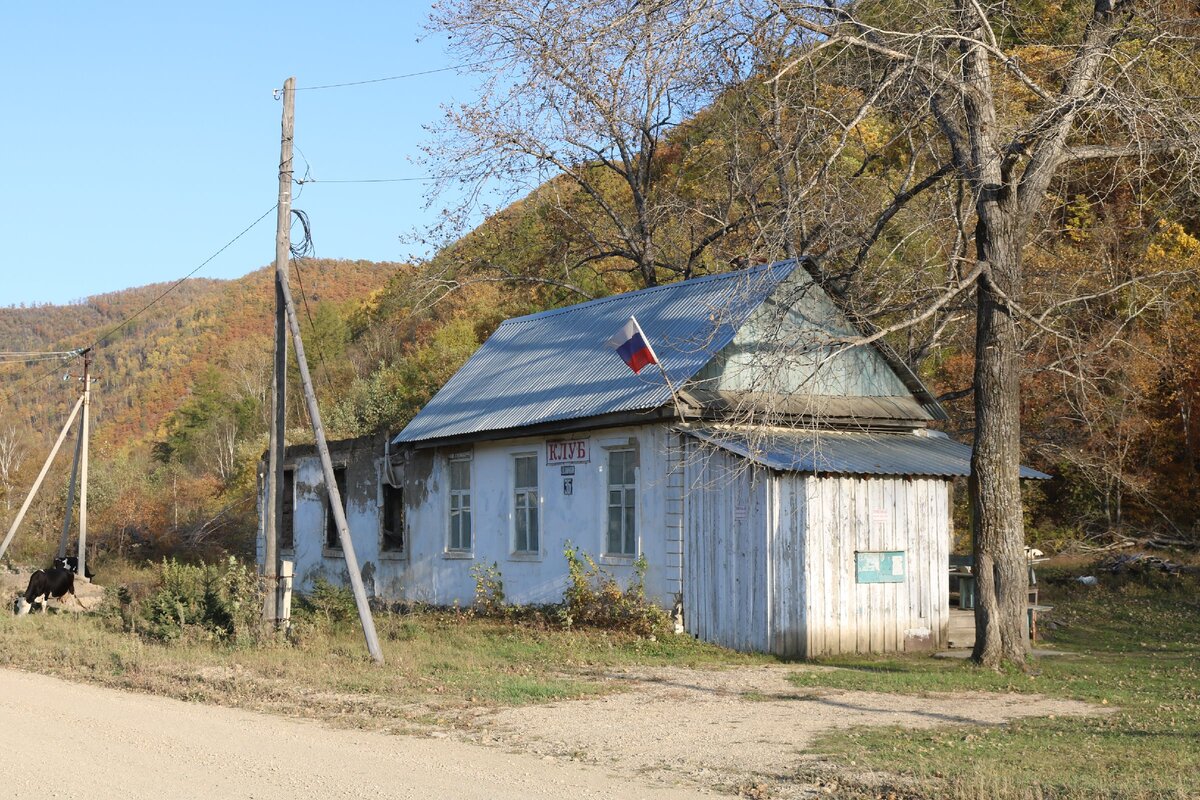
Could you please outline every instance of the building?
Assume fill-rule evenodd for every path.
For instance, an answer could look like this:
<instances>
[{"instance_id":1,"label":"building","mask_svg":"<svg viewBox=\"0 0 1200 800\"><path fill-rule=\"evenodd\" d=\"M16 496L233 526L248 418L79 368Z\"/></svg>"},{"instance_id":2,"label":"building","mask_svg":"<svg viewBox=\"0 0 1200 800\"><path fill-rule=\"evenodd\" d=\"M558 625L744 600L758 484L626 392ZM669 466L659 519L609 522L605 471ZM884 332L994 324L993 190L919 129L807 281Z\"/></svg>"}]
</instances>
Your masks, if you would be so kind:
<instances>
[{"instance_id":1,"label":"building","mask_svg":"<svg viewBox=\"0 0 1200 800\"><path fill-rule=\"evenodd\" d=\"M638 559L645 559L647 593L668 608L681 604L687 631L728 647L805 657L843 652L874 652L943 646L947 638L951 480L969 473L970 449L927 428L946 415L918 379L880 343L862 344L854 326L797 262L785 262L628 293L506 321L399 435L333 444L339 482L346 480L347 515L368 593L385 600L469 604L474 594L473 566L497 564L510 603L559 602L566 582L565 547L579 547L623 582L632 577ZM289 448L284 538L303 590L318 576L343 577L315 453ZM605 342L632 317L637 317L663 365L633 373Z\"/></svg>"}]
</instances>

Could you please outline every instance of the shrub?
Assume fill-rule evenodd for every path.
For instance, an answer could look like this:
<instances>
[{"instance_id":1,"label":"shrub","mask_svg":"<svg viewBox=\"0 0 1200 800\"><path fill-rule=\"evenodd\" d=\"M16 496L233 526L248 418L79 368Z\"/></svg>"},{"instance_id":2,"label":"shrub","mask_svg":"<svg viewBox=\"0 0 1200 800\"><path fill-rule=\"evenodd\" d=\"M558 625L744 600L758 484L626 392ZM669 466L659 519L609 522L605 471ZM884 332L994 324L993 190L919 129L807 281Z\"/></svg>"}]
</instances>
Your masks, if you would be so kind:
<instances>
[{"instance_id":1,"label":"shrub","mask_svg":"<svg viewBox=\"0 0 1200 800\"><path fill-rule=\"evenodd\" d=\"M314 581L312 591L299 596L298 606L301 613L324 618L330 624L343 623L358 617L357 606L352 592L349 588L335 585L322 576L318 576Z\"/></svg>"},{"instance_id":2,"label":"shrub","mask_svg":"<svg viewBox=\"0 0 1200 800\"><path fill-rule=\"evenodd\" d=\"M486 616L500 616L506 613L504 585L497 561L490 566L478 563L472 567L470 572L475 581L475 591L473 608L476 613Z\"/></svg>"},{"instance_id":3,"label":"shrub","mask_svg":"<svg viewBox=\"0 0 1200 800\"><path fill-rule=\"evenodd\" d=\"M172 559L162 561L157 582L140 608L143 632L150 637L166 640L174 639L192 631L204 638L220 641L241 641L251 637L258 628L261 620L262 591L257 577L251 569L239 563L236 558L230 557L224 561L213 564L187 565Z\"/></svg>"},{"instance_id":4,"label":"shrub","mask_svg":"<svg viewBox=\"0 0 1200 800\"><path fill-rule=\"evenodd\" d=\"M648 635L667 630L668 614L646 598L644 581L647 563L643 555L634 562L634 575L624 590L613 575L599 567L591 556L569 544L563 552L568 564L569 582L563 598L562 623L567 627L582 625L604 628L624 630L641 635Z\"/></svg>"}]
</instances>

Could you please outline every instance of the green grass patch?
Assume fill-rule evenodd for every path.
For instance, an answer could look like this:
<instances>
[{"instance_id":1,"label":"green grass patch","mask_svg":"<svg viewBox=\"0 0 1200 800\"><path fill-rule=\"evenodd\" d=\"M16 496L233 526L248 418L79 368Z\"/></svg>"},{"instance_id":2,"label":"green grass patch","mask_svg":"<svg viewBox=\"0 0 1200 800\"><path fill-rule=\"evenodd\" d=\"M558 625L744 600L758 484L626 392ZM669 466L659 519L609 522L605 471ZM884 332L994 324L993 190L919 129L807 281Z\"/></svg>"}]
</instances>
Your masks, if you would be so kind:
<instances>
[{"instance_id":1,"label":"green grass patch","mask_svg":"<svg viewBox=\"0 0 1200 800\"><path fill-rule=\"evenodd\" d=\"M543 629L509 621L441 611L375 615L386 663L381 668L368 657L357 620L337 622L315 613L298 620L290 636L266 637L251 645L187 636L163 642L124 631L120 614L113 610L108 615L34 614L19 618L0 614L0 665L184 699L314 717L362 727L388 727L399 723L437 719L472 706L508 706L580 697L613 690L620 685L599 674L613 668L665 666L718 667L762 663L771 659L734 653L684 636L644 637L612 631Z\"/></svg>"},{"instance_id":2,"label":"green grass patch","mask_svg":"<svg viewBox=\"0 0 1200 800\"><path fill-rule=\"evenodd\" d=\"M1076 656L1038 659L1028 672L984 670L965 662L924 657L840 658L823 662L837 670L797 672L789 677L795 685L912 694L977 691L1032 693L1087 701L1116 708L1116 712L1086 717L1032 718L994 727L951 726L932 729L862 728L829 734L816 747L840 762L916 778L916 797L1093 797L1132 798L1200 796L1200 587L1194 578L1145 578L1106 581L1099 587L1084 587L1052 574L1043 580L1043 597L1056 608L1052 618L1061 627L1049 632L1047 643Z\"/></svg>"}]
</instances>

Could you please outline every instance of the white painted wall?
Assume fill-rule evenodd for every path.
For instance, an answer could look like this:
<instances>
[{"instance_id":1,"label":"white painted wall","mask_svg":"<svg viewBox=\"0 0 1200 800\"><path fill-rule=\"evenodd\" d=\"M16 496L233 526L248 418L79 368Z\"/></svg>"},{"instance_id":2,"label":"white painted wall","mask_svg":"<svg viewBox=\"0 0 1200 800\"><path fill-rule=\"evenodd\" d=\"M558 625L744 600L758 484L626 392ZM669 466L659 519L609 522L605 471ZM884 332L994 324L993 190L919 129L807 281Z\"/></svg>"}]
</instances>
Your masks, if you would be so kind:
<instances>
[{"instance_id":1,"label":"white painted wall","mask_svg":"<svg viewBox=\"0 0 1200 800\"><path fill-rule=\"evenodd\" d=\"M679 479L670 475L675 456L668 449L674 437L666 425L656 424L603 430L550 438L587 438L591 452L588 463L576 463L571 495L564 494L560 465L546 465L546 436L477 443L471 447L472 547L469 553L449 552L449 498L448 457L463 448L423 451L405 477L409 548L402 558L381 553L382 455L362 457L358 469L352 459L349 463L347 520L369 594L383 600L469 605L474 598L475 582L470 570L476 565L497 563L509 603L559 603L566 585L566 563L563 553L568 541L590 554L624 585L634 576L633 558L603 556L607 518L607 448L633 445L638 452L636 519L637 551L647 559L646 594L670 608L680 587L680 524ZM314 455L287 460L296 470L295 548L283 556L294 559L298 589L307 591L318 574L333 580L345 578L342 554L324 548L324 493L319 462ZM513 553L513 456L533 452L538 457L540 548L535 555Z\"/></svg>"}]
</instances>

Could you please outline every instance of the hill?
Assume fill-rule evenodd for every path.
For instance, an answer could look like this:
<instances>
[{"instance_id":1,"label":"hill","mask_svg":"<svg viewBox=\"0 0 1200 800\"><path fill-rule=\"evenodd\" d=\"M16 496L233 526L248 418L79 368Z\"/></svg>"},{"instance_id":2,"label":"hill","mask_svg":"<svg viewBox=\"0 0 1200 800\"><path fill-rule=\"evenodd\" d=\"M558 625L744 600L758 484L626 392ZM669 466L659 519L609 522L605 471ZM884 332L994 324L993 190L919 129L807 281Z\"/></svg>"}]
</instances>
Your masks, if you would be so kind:
<instances>
[{"instance_id":1,"label":"hill","mask_svg":"<svg viewBox=\"0 0 1200 800\"><path fill-rule=\"evenodd\" d=\"M233 502L246 506L246 490L253 483L252 452L260 448L269 416L273 314L273 268L263 268L235 280L189 279L167 293L170 284L156 284L95 296L75 304L0 308L0 350L75 350L94 344L91 494L94 529L100 541L115 528L121 538L151 539L156 526L180 531L209 522L214 514ZM5 400L0 432L0 518L7 525L77 397L78 381L64 379L81 373L78 357L60 361L0 365L0 397ZM292 284L314 358L324 357L314 368L325 394L333 384L328 371L338 368L353 321L402 265L367 262L305 259L292 269ZM61 454L29 518L30 542L48 541L60 511L69 454ZM5 450L13 454L6 467Z\"/></svg>"}]
</instances>

